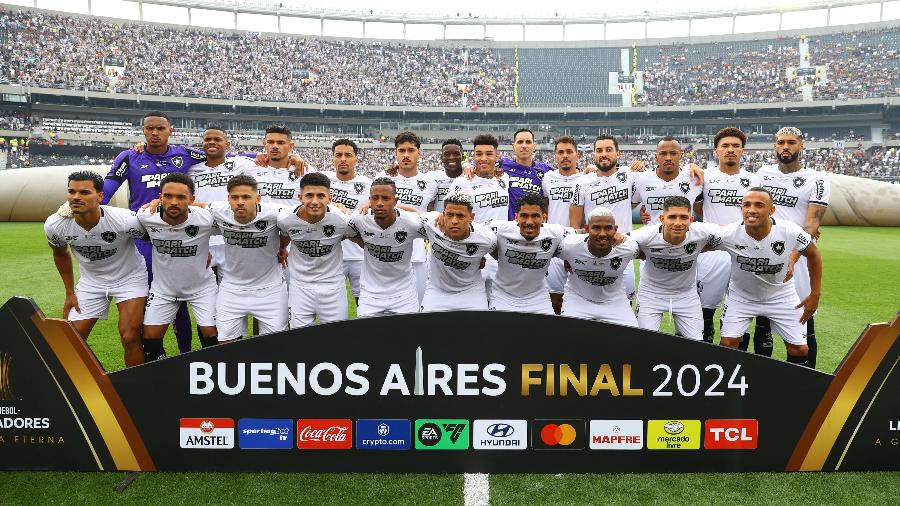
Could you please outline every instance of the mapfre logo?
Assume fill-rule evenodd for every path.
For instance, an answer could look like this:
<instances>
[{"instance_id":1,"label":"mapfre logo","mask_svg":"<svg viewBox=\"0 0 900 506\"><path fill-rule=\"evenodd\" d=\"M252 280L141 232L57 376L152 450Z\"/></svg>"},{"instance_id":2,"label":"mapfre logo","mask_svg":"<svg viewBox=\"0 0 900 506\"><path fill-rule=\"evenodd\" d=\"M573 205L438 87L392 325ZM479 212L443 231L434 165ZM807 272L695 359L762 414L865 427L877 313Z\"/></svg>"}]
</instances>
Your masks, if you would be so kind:
<instances>
[{"instance_id":1,"label":"mapfre logo","mask_svg":"<svg viewBox=\"0 0 900 506\"><path fill-rule=\"evenodd\" d=\"M593 450L641 450L644 445L644 428L642 420L591 420L589 426L589 448Z\"/></svg>"},{"instance_id":2,"label":"mapfre logo","mask_svg":"<svg viewBox=\"0 0 900 506\"><path fill-rule=\"evenodd\" d=\"M300 419L297 423L297 448L302 449L352 449L352 421L348 419Z\"/></svg>"},{"instance_id":3,"label":"mapfre logo","mask_svg":"<svg viewBox=\"0 0 900 506\"><path fill-rule=\"evenodd\" d=\"M704 447L708 449L756 449L758 444L758 421L754 419L730 419L728 420L707 420L705 424Z\"/></svg>"}]
</instances>

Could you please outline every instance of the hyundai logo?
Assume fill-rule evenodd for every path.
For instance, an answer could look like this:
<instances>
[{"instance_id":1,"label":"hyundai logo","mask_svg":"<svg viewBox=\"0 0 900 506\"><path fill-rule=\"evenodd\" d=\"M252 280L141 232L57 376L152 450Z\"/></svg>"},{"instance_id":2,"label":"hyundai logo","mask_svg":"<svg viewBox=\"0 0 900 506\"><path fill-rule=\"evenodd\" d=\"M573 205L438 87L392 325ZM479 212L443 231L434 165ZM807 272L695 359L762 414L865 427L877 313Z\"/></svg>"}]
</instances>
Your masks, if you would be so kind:
<instances>
[{"instance_id":1,"label":"hyundai logo","mask_svg":"<svg viewBox=\"0 0 900 506\"><path fill-rule=\"evenodd\" d=\"M490 436L503 438L511 436L515 431L512 425L507 424L503 423L496 423L487 427L487 432Z\"/></svg>"}]
</instances>

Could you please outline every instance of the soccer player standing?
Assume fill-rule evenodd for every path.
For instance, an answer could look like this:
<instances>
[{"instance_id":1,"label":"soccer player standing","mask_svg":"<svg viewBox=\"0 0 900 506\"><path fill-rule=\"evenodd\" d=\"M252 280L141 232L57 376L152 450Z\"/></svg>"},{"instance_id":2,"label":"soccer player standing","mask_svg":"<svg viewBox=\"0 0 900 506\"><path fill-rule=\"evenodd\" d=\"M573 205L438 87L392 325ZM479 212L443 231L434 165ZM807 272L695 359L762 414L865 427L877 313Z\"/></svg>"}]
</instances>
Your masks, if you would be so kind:
<instances>
[{"instance_id":1,"label":"soccer player standing","mask_svg":"<svg viewBox=\"0 0 900 506\"><path fill-rule=\"evenodd\" d=\"M370 189L370 206L366 214L354 213L349 220L349 235L365 250L361 278L361 292L357 315L361 317L419 312L420 305L411 263L414 246L413 239L419 235L422 225L418 214L397 209L397 189L393 180L387 177L379 177L374 180Z\"/></svg>"},{"instance_id":2,"label":"soccer player standing","mask_svg":"<svg viewBox=\"0 0 900 506\"><path fill-rule=\"evenodd\" d=\"M45 221L44 230L53 254L54 262L63 282L66 294L62 317L71 322L82 338L87 339L97 320L107 318L110 300L115 298L119 314L118 329L124 350L125 366L143 363L144 359L140 336L148 285L146 267L134 244L134 239L143 235L134 212L100 204L104 197L102 178L94 172L80 171L68 175L68 203L74 216L69 219L55 213ZM73 251L80 267L80 278L75 286L69 247Z\"/></svg>"},{"instance_id":3,"label":"soccer player standing","mask_svg":"<svg viewBox=\"0 0 900 506\"><path fill-rule=\"evenodd\" d=\"M494 253L497 259L498 267L491 293L490 310L515 311L553 315L555 311L548 296L547 275L551 260L560 253L560 244L567 235L573 232L571 228L556 224L546 223L547 215L546 199L536 194L524 194L517 201L516 221L511 222L506 220L489 222L488 226L497 234L497 248Z\"/></svg>"},{"instance_id":4,"label":"soccer player standing","mask_svg":"<svg viewBox=\"0 0 900 506\"><path fill-rule=\"evenodd\" d=\"M579 153L576 140L569 136L561 136L554 141L554 155L557 168L546 173L543 178L542 183L543 192L548 200L547 223L569 226L570 221L570 206L573 202L578 180L584 175L578 168ZM558 258L552 258L547 275L547 282L554 312L559 315L562 307L564 290L566 280L566 274L563 261Z\"/></svg>"},{"instance_id":5,"label":"soccer player standing","mask_svg":"<svg viewBox=\"0 0 900 506\"><path fill-rule=\"evenodd\" d=\"M743 222L732 223L723 230L721 243L715 247L728 252L733 260L731 277L722 318L721 345L734 348L738 347L742 336L754 317L763 316L769 319L773 331L782 337L786 345L788 362L811 367L805 325L817 309L821 291L822 259L811 235L789 220L772 217L776 212L771 196L765 188L755 186L747 192L742 201ZM808 260L810 279L810 293L801 300L794 286L794 279L785 280L789 269L790 257L796 251Z\"/></svg>"},{"instance_id":6,"label":"soccer player standing","mask_svg":"<svg viewBox=\"0 0 900 506\"><path fill-rule=\"evenodd\" d=\"M263 145L269 167L258 167L252 174L257 181L260 194L263 202L272 202L288 207L296 205L299 189L299 171L292 168L292 161L291 156L294 146L290 129L283 125L273 125L266 128ZM306 167L302 166L300 172Z\"/></svg>"},{"instance_id":7,"label":"soccer player standing","mask_svg":"<svg viewBox=\"0 0 900 506\"><path fill-rule=\"evenodd\" d=\"M475 216L472 210L472 198L468 193L452 192L445 197L443 213L429 212L422 216L422 227L420 233L428 238L431 249L428 280L420 311L473 310L488 310L486 290L479 271L484 257L498 245L496 235L487 227L479 223L473 223Z\"/></svg>"},{"instance_id":8,"label":"soccer player standing","mask_svg":"<svg viewBox=\"0 0 900 506\"><path fill-rule=\"evenodd\" d=\"M778 160L778 165L766 165L760 168L757 174L763 187L769 191L779 216L801 226L815 240L819 239L821 220L828 206L830 195L830 181L824 173L808 167L801 167L800 159L803 149L803 133L795 127L784 127L777 132L774 146ZM792 269L798 296L802 300L807 298L811 292L810 274L806 257L795 255L791 259L797 263ZM808 345L808 361L811 367L815 368L817 355L817 343L813 316L806 320L806 337ZM757 320L757 328L755 332L766 329L759 329L759 324L766 324Z\"/></svg>"},{"instance_id":9,"label":"soccer player standing","mask_svg":"<svg viewBox=\"0 0 900 506\"><path fill-rule=\"evenodd\" d=\"M208 267L209 237L216 232L212 215L205 209L191 205L194 201L194 183L185 173L171 173L160 181L160 210L144 209L137 214L139 222L150 239L152 246L152 261L157 267L147 300L143 328L143 344L146 362L165 357L162 339L178 308L185 302L189 303L199 326L201 343L204 348L218 343L215 322L215 314L217 287L212 270Z\"/></svg>"},{"instance_id":10,"label":"soccer player standing","mask_svg":"<svg viewBox=\"0 0 900 506\"><path fill-rule=\"evenodd\" d=\"M463 175L462 159L463 161L463 147L461 142L456 139L448 139L443 142L441 149L440 159L444 172L437 171L432 173L437 185L438 193L434 208L437 211L443 211L443 200L449 193L454 180Z\"/></svg>"},{"instance_id":11,"label":"soccer player standing","mask_svg":"<svg viewBox=\"0 0 900 506\"><path fill-rule=\"evenodd\" d=\"M644 223L655 224L659 222L659 217L662 213L664 202L669 196L682 196L686 198L692 203L702 198L703 186L692 179L690 170L681 170L680 166L683 156L683 152L678 140L673 137L666 136L659 141L655 154L657 166L656 171L645 171L636 176L632 198L632 203L643 206L649 215L649 221Z\"/></svg>"},{"instance_id":12,"label":"soccer player standing","mask_svg":"<svg viewBox=\"0 0 900 506\"><path fill-rule=\"evenodd\" d=\"M349 233L348 223L349 217L331 206L330 179L323 173L308 173L300 179L300 205L282 213L278 218L278 225L282 232L290 237L292 244L288 266L291 273L289 277L289 305L291 329L313 324L317 315L321 323L346 320L348 316L348 304L343 267L342 241Z\"/></svg>"},{"instance_id":13,"label":"soccer player standing","mask_svg":"<svg viewBox=\"0 0 900 506\"><path fill-rule=\"evenodd\" d=\"M396 160L399 170L397 176L390 176L385 172L380 173L377 177L389 177L395 184L399 203L412 207L419 213L423 213L433 210L437 199L437 184L431 174L418 172L418 163L421 153L421 139L413 132L405 131L398 134L394 139ZM416 278L416 285L419 301L423 298L427 279L426 254L424 239L418 238L414 240L415 248L412 260L412 265Z\"/></svg>"},{"instance_id":14,"label":"soccer player standing","mask_svg":"<svg viewBox=\"0 0 900 506\"><path fill-rule=\"evenodd\" d=\"M671 196L664 199L659 225L649 224L630 234L641 249L641 256L647 258L641 273L640 288L637 295L638 307L638 324L642 328L658 331L663 314L668 311L672 314L679 334L690 339L701 340L703 336L703 321L700 299L696 287L696 259L707 246L715 246L720 240L721 229L719 225L694 222L691 212L691 200L682 196Z\"/></svg>"},{"instance_id":15,"label":"soccer player standing","mask_svg":"<svg viewBox=\"0 0 900 506\"><path fill-rule=\"evenodd\" d=\"M274 204L261 204L255 179L251 176L241 174L233 177L227 182L227 201L217 201L209 204L208 209L212 215L215 226L222 234L224 262L220 270L221 280L216 301L216 325L219 341L228 341L240 338L246 332L246 317L252 315L259 324L260 334L266 334L284 330L287 325L287 290L283 283L279 259L287 256L286 245L288 241L280 237L277 221L281 207Z\"/></svg>"},{"instance_id":16,"label":"soccer player standing","mask_svg":"<svg viewBox=\"0 0 900 506\"><path fill-rule=\"evenodd\" d=\"M358 160L358 146L350 139L337 139L332 146L332 163L335 170L322 172L330 180L331 201L345 206L351 213L368 203L370 188L373 179L356 173L356 167ZM344 275L349 281L352 294L358 304L360 293L360 277L363 259L362 249L355 243L350 240L342 241Z\"/></svg>"},{"instance_id":17,"label":"soccer player standing","mask_svg":"<svg viewBox=\"0 0 900 506\"><path fill-rule=\"evenodd\" d=\"M718 167L706 169L703 187L703 196L702 203L695 203L695 208L702 206L701 214L706 223L725 225L741 220L741 203L743 197L751 187L758 186L757 176L741 168L740 163L747 137L740 129L730 127L720 130L714 137L715 154L718 159ZM704 341L713 342L715 332L714 327L714 315L717 308L722 302L731 273L731 258L723 251L709 251L699 255L697 270L697 286L703 310L704 328ZM757 354L771 356L771 338L767 343L758 339L754 347ZM749 334L746 340L742 342L742 349L746 350L749 340Z\"/></svg>"},{"instance_id":18,"label":"soccer player standing","mask_svg":"<svg viewBox=\"0 0 900 506\"><path fill-rule=\"evenodd\" d=\"M566 296L563 302L562 316L585 318L605 321L617 324L637 327L638 323L624 290L623 283L627 271L631 269L632 262L639 252L638 244L630 236L617 233L616 214L606 207L594 207L587 216L587 234L570 235L562 242L560 255L570 272L566 286Z\"/></svg>"},{"instance_id":19,"label":"soccer player standing","mask_svg":"<svg viewBox=\"0 0 900 506\"><path fill-rule=\"evenodd\" d=\"M139 152L131 149L121 152L114 161L111 169L105 178L103 190L104 198L101 204L107 204L122 184L127 181L129 190L129 208L136 213L142 206L159 197L162 179L171 173L185 173L194 165L204 162L206 158L203 153L182 146L169 144L169 139L173 131L170 119L162 112L154 111L143 115L143 132L146 143L145 148ZM183 303L178 309L174 329L180 353L190 351L192 334L189 314ZM150 282L152 282L154 273L151 258L151 243L139 239L136 243L138 250L144 258Z\"/></svg>"},{"instance_id":20,"label":"soccer player standing","mask_svg":"<svg viewBox=\"0 0 900 506\"><path fill-rule=\"evenodd\" d=\"M509 176L509 182L510 204L508 212L508 220L514 220L516 200L526 193L535 193L545 197L542 186L542 180L545 173L551 169L548 165L534 160L534 153L536 148L534 135L531 130L523 128L514 132L513 145L514 159L502 158L499 163L500 168Z\"/></svg>"}]
</instances>

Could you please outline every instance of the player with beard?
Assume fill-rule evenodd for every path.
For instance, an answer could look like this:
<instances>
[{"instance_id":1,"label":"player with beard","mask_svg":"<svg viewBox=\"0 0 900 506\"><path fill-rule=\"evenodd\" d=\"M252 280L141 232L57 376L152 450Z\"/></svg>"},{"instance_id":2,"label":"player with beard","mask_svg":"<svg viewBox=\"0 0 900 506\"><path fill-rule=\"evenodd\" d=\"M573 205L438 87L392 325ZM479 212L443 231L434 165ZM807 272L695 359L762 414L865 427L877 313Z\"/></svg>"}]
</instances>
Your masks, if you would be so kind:
<instances>
[{"instance_id":1,"label":"player with beard","mask_svg":"<svg viewBox=\"0 0 900 506\"><path fill-rule=\"evenodd\" d=\"M313 324L317 315L321 323L346 320L348 316L348 304L342 258L343 247L339 246L345 238L356 234L350 231L348 223L349 217L335 207L329 205L331 201L330 182L328 177L321 173L309 173L300 179L300 205L282 213L278 218L278 225L282 232L290 237L292 244L288 268L291 272L288 288L290 320L291 329Z\"/></svg>"},{"instance_id":2,"label":"player with beard","mask_svg":"<svg viewBox=\"0 0 900 506\"><path fill-rule=\"evenodd\" d=\"M104 198L101 204L107 204L124 182L128 181L129 195L129 208L136 212L143 206L159 196L162 179L171 173L186 173L192 166L206 161L205 154L183 146L169 144L169 139L173 131L170 119L165 113L153 111L143 115L143 132L146 144L143 150L139 151L131 149L123 151L118 155L105 179L103 188ZM185 305L181 304L178 309L174 324L174 331L180 353L190 351L192 334L189 314ZM148 241L138 240L135 245L145 260L149 282L153 282L152 247Z\"/></svg>"},{"instance_id":3,"label":"player with beard","mask_svg":"<svg viewBox=\"0 0 900 506\"><path fill-rule=\"evenodd\" d=\"M821 290L822 258L812 236L798 225L784 218L773 218L776 208L768 191L762 187L755 187L748 190L742 201L742 222L732 223L723 229L721 242L716 248L728 252L733 260L727 298L722 317L721 345L734 348L738 346L753 317L764 316L769 319L774 331L785 340L788 362L811 367L805 326L818 307ZM810 280L810 293L801 300L790 276L791 256L801 253L808 261Z\"/></svg>"},{"instance_id":4,"label":"player with beard","mask_svg":"<svg viewBox=\"0 0 900 506\"><path fill-rule=\"evenodd\" d=\"M497 259L498 265L490 300L490 310L514 311L552 315L555 311L548 296L547 274L550 263L560 252L560 245L566 236L574 232L571 228L558 224L547 223L547 213L546 200L538 194L524 194L517 201L516 221L497 220L486 223L497 235L497 248L492 254Z\"/></svg>"},{"instance_id":5,"label":"player with beard","mask_svg":"<svg viewBox=\"0 0 900 506\"><path fill-rule=\"evenodd\" d=\"M439 211L443 211L443 199L450 193L450 189L454 181L463 175L462 158L463 160L463 147L460 141L456 139L448 139L442 143L440 158L444 173L438 171L432 173L437 185L438 190L437 199L435 203L434 210Z\"/></svg>"},{"instance_id":6,"label":"player with beard","mask_svg":"<svg viewBox=\"0 0 900 506\"><path fill-rule=\"evenodd\" d=\"M411 262L414 249L414 238L419 234L422 224L417 214L396 208L398 201L396 183L388 177L378 177L371 184L369 206L365 213L356 212L350 217L348 235L365 250L361 280L361 291L357 315L363 317L417 312L420 308L415 276L412 271Z\"/></svg>"},{"instance_id":7,"label":"player with beard","mask_svg":"<svg viewBox=\"0 0 900 506\"><path fill-rule=\"evenodd\" d=\"M373 179L356 173L356 167L358 160L358 146L350 139L337 139L332 146L332 164L335 170L322 172L330 181L331 201L336 204L342 204L351 213L359 209L368 203L370 187ZM343 269L345 277L349 280L351 291L358 305L360 291L360 277L363 259L363 253L361 248L350 240L344 240L342 244L343 256Z\"/></svg>"},{"instance_id":8,"label":"player with beard","mask_svg":"<svg viewBox=\"0 0 900 506\"><path fill-rule=\"evenodd\" d=\"M535 193L545 197L543 193L542 181L544 174L551 169L548 165L534 160L534 153L536 148L534 135L532 131L526 128L521 128L514 133L513 144L514 159L503 158L499 161L499 166L509 178L509 192L510 202L507 219L514 220L516 200L526 193Z\"/></svg>"},{"instance_id":9,"label":"player with beard","mask_svg":"<svg viewBox=\"0 0 900 506\"><path fill-rule=\"evenodd\" d=\"M622 285L626 272L639 251L638 244L630 236L618 233L615 213L606 207L594 207L589 213L587 219L587 234L570 235L562 243L560 256L571 273L568 277L562 311L563 316L601 320L617 324L637 327L638 323Z\"/></svg>"},{"instance_id":10,"label":"player with beard","mask_svg":"<svg viewBox=\"0 0 900 506\"><path fill-rule=\"evenodd\" d=\"M577 164L580 157L576 140L569 136L561 136L554 141L554 155L557 169L548 171L544 176L542 182L543 193L548 198L547 222L564 226L568 226L570 222L570 206L573 202L577 182L584 174L578 169ZM562 306L566 275L564 263L561 259L555 257L550 260L550 265L547 275L547 282L553 309L556 314L560 314Z\"/></svg>"},{"instance_id":11,"label":"player with beard","mask_svg":"<svg viewBox=\"0 0 900 506\"><path fill-rule=\"evenodd\" d=\"M265 157L260 158L266 160L268 167L259 167L251 174L257 181L262 202L272 202L288 207L295 205L299 194L299 180L307 166L301 162L295 168L291 166L298 163L292 156L294 145L290 129L284 125L272 125L266 128L263 143Z\"/></svg>"},{"instance_id":12,"label":"player with beard","mask_svg":"<svg viewBox=\"0 0 900 506\"><path fill-rule=\"evenodd\" d=\"M228 201L228 194L227 187L230 180L235 176L255 171L257 167L251 159L243 156L226 157L231 147L227 133L221 126L210 126L204 131L202 145L207 160L203 163L199 163L190 167L188 174L195 183L195 201L207 203ZM225 243L221 236L215 235L210 238L210 253L212 257L210 265L219 278L224 267L225 257L224 253Z\"/></svg>"},{"instance_id":13,"label":"player with beard","mask_svg":"<svg viewBox=\"0 0 900 506\"><path fill-rule=\"evenodd\" d=\"M158 268L150 287L144 318L143 333L143 342L145 361L156 360L165 356L162 339L178 308L185 302L189 303L200 328L200 340L204 348L218 343L215 322L215 314L217 287L214 274L208 266L209 237L217 232L212 215L205 209L191 205L194 201L194 183L185 173L171 173L160 181L160 207L157 213L150 209L142 209L137 215L139 222L151 241L153 262Z\"/></svg>"},{"instance_id":14,"label":"player with beard","mask_svg":"<svg viewBox=\"0 0 900 506\"><path fill-rule=\"evenodd\" d=\"M124 351L125 366L143 363L144 358L140 337L148 286L146 266L134 244L134 239L143 236L135 212L99 204L103 199L103 179L94 172L80 171L68 175L68 203L74 217L66 218L53 213L44 224L45 235L52 250L55 265L64 285L66 295L61 316L71 323L77 332L86 340L98 319L107 319L110 300L115 299L119 314L118 329ZM75 286L69 247L79 263L80 277Z\"/></svg>"},{"instance_id":15,"label":"player with beard","mask_svg":"<svg viewBox=\"0 0 900 506\"><path fill-rule=\"evenodd\" d=\"M468 193L452 192L445 197L443 213L431 212L422 215L420 235L428 238L430 246L428 281L420 310L424 312L455 310L488 310L487 294L479 272L485 256L497 246L497 238L493 231L479 223L473 223L475 216L472 207L472 198Z\"/></svg>"},{"instance_id":16,"label":"player with beard","mask_svg":"<svg viewBox=\"0 0 900 506\"><path fill-rule=\"evenodd\" d=\"M262 334L278 332L286 328L288 319L287 302L287 290L283 283L280 265L287 257L288 238L279 235L278 218L281 207L275 204L261 204L256 181L250 176L241 174L230 178L226 188L226 201L211 202L207 207L214 220L214 225L222 235L224 261L220 270L221 280L216 301L216 325L219 341L228 341L240 338L247 330L246 317L253 316Z\"/></svg>"},{"instance_id":17,"label":"player with beard","mask_svg":"<svg viewBox=\"0 0 900 506\"><path fill-rule=\"evenodd\" d=\"M830 197L830 186L828 177L822 172L806 167L801 167L800 159L803 149L803 133L795 127L784 127L777 132L774 146L778 160L778 165L765 165L756 172L763 187L770 193L779 216L800 226L816 240L820 237L821 220L827 209ZM792 268L797 295L804 301L811 294L810 274L807 258L795 253L790 260L797 263ZM808 345L808 361L811 367L815 368L817 360L817 343L813 316L806 320L806 338ZM755 331L771 336L771 329L766 327L765 319L758 319Z\"/></svg>"},{"instance_id":18,"label":"player with beard","mask_svg":"<svg viewBox=\"0 0 900 506\"><path fill-rule=\"evenodd\" d=\"M394 139L396 160L398 167L398 174L390 177L384 170L376 177L389 177L395 184L399 203L412 207L419 213L431 211L435 208L438 191L436 182L430 173L423 173L418 171L418 162L421 155L421 139L413 132L405 131L398 134ZM416 238L414 242L415 246L412 261L412 267L416 276L416 285L419 301L421 302L427 281L426 250L424 239Z\"/></svg>"},{"instance_id":19,"label":"player with beard","mask_svg":"<svg viewBox=\"0 0 900 506\"><path fill-rule=\"evenodd\" d=\"M690 339L701 340L703 336L703 322L700 298L696 288L696 259L705 248L717 245L720 240L721 229L719 225L694 222L691 213L691 200L682 196L665 197L660 218L661 225L650 224L632 233L632 237L641 249L640 257L646 259L641 275L640 288L637 295L638 307L638 323L641 328L658 331L663 314L668 311L673 316L679 335Z\"/></svg>"}]
</instances>

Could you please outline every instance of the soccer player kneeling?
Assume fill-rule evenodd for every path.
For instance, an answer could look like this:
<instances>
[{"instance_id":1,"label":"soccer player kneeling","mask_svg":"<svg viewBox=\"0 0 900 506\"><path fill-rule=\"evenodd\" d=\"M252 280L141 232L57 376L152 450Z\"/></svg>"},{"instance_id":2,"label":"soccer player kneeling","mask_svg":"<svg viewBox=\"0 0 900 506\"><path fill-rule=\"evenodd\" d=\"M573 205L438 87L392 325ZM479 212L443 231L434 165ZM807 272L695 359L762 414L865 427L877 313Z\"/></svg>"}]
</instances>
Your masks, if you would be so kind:
<instances>
[{"instance_id":1,"label":"soccer player kneeling","mask_svg":"<svg viewBox=\"0 0 900 506\"><path fill-rule=\"evenodd\" d=\"M596 207L587 214L587 234L577 234L566 237L562 243L560 256L565 262L565 267L570 272L565 287L565 295L562 308L562 316L586 318L635 327L638 325L623 285L626 269L633 269L633 261L639 252L638 244L631 237L617 233L618 229L613 211L604 207Z\"/></svg>"},{"instance_id":2,"label":"soccer player kneeling","mask_svg":"<svg viewBox=\"0 0 900 506\"><path fill-rule=\"evenodd\" d=\"M71 322L82 338L87 339L97 320L107 318L110 300L115 298L119 314L118 328L124 350L125 366L143 363L144 359L140 341L140 333L148 287L146 266L134 243L134 238L143 236L134 211L99 204L104 197L102 178L89 170L71 173L68 178L68 202L74 217L63 217L55 213L46 220L44 227L48 242L53 251L54 262L65 287L66 294L62 317ZM81 276L75 287L69 246L74 253L80 267Z\"/></svg>"},{"instance_id":3,"label":"soccer player kneeling","mask_svg":"<svg viewBox=\"0 0 900 506\"><path fill-rule=\"evenodd\" d=\"M787 361L806 366L808 350L805 324L817 309L820 295L822 268L821 256L810 235L799 226L787 220L772 218L775 208L771 195L762 186L749 189L742 202L743 222L732 223L723 230L721 243L715 248L727 251L732 257L732 270L721 327L721 345L736 348L755 315L769 318L773 331L783 338L787 351ZM791 269L790 256L793 251L800 252L807 260L810 278L811 293L801 301L798 296L792 278L788 275Z\"/></svg>"},{"instance_id":4,"label":"soccer player kneeling","mask_svg":"<svg viewBox=\"0 0 900 506\"><path fill-rule=\"evenodd\" d=\"M146 304L143 331L143 342L145 361L152 361L165 356L162 339L168 327L172 322L179 307L184 302L189 302L200 329L202 347L218 344L215 316L217 287L213 271L209 267L209 237L216 232L210 212L205 209L191 205L194 201L194 183L185 173L170 173L160 181L160 205L157 213L152 209L142 209L136 216L152 243L152 260L155 272Z\"/></svg>"},{"instance_id":5,"label":"soccer player kneeling","mask_svg":"<svg viewBox=\"0 0 900 506\"><path fill-rule=\"evenodd\" d=\"M426 287L420 310L424 312L451 310L488 310L486 287L482 280L480 270L485 256L497 246L497 236L486 226L473 222L475 216L472 210L472 198L468 193L454 192L445 197L443 213L431 212L422 215L422 227L418 234L429 240L431 249Z\"/></svg>"},{"instance_id":6,"label":"soccer player kneeling","mask_svg":"<svg viewBox=\"0 0 900 506\"><path fill-rule=\"evenodd\" d=\"M260 334L274 333L285 329L287 324L287 291L283 281L278 259L287 257L286 245L289 240L280 238L277 221L281 205L261 203L256 180L250 175L238 175L229 179L227 186L228 202L213 202L207 206L213 217L215 226L224 239L223 261L220 265L221 280L216 301L216 325L219 341L228 341L240 338L247 332L246 317L251 314L259 324Z\"/></svg>"}]
</instances>

